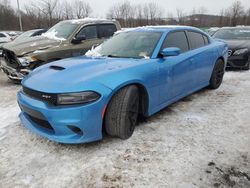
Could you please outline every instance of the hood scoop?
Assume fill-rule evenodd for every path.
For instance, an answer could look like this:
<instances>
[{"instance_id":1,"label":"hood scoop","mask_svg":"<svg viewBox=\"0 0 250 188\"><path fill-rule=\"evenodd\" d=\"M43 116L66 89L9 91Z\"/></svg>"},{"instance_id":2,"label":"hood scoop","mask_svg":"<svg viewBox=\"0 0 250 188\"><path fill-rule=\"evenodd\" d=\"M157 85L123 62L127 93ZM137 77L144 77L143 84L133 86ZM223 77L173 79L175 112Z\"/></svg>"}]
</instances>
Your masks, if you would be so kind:
<instances>
[{"instance_id":1,"label":"hood scoop","mask_svg":"<svg viewBox=\"0 0 250 188\"><path fill-rule=\"evenodd\" d=\"M66 68L59 66L54 65L50 66L50 69L56 70L60 71L65 69Z\"/></svg>"}]
</instances>

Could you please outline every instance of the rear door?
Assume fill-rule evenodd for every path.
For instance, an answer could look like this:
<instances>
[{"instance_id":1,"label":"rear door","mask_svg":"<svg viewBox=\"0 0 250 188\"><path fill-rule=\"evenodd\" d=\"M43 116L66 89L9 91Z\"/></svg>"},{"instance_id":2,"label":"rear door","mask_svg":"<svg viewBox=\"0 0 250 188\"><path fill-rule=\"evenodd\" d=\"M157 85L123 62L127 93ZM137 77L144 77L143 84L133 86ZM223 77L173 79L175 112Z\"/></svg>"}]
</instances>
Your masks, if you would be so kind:
<instances>
[{"instance_id":1,"label":"rear door","mask_svg":"<svg viewBox=\"0 0 250 188\"><path fill-rule=\"evenodd\" d=\"M185 31L175 31L177 32L172 32L168 34L163 44L161 49L172 47L177 47L181 49L181 54L177 56L169 57L164 58L164 62L161 64L160 68L161 76L163 84L160 93L161 102L165 102L184 95L193 88L194 84L194 68L192 62L192 54L189 50L189 46L187 38Z\"/></svg>"},{"instance_id":2,"label":"rear door","mask_svg":"<svg viewBox=\"0 0 250 188\"><path fill-rule=\"evenodd\" d=\"M111 37L117 30L116 26L114 25L116 24L99 24L97 27L98 34L98 38L102 39L103 40L104 40Z\"/></svg>"},{"instance_id":3,"label":"rear door","mask_svg":"<svg viewBox=\"0 0 250 188\"><path fill-rule=\"evenodd\" d=\"M213 64L214 60L214 54L216 50L211 48L209 38L205 35L201 33L192 31L188 31L187 34L188 34L188 38L193 55L192 62L195 66L195 71L196 79L196 87L199 87L205 84L209 81L211 74L211 64Z\"/></svg>"}]
</instances>

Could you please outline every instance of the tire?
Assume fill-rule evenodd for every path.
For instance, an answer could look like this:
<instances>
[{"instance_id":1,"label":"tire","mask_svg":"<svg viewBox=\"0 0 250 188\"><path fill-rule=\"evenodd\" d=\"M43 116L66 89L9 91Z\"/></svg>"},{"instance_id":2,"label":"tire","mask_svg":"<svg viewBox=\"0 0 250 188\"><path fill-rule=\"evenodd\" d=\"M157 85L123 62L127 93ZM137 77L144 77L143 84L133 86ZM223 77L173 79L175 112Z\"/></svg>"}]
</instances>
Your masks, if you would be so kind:
<instances>
[{"instance_id":1,"label":"tire","mask_svg":"<svg viewBox=\"0 0 250 188\"><path fill-rule=\"evenodd\" d=\"M105 129L107 134L114 137L118 137L122 139L127 139L132 136L133 133L137 122L139 109L139 92L138 87L134 85L130 85L118 91L113 97L108 105L105 116Z\"/></svg>"},{"instance_id":2,"label":"tire","mask_svg":"<svg viewBox=\"0 0 250 188\"><path fill-rule=\"evenodd\" d=\"M224 64L223 60L219 59L219 61L218 59L215 65L210 79L210 83L209 88L211 89L215 89L219 88L223 80L224 72L225 74Z\"/></svg>"}]
</instances>

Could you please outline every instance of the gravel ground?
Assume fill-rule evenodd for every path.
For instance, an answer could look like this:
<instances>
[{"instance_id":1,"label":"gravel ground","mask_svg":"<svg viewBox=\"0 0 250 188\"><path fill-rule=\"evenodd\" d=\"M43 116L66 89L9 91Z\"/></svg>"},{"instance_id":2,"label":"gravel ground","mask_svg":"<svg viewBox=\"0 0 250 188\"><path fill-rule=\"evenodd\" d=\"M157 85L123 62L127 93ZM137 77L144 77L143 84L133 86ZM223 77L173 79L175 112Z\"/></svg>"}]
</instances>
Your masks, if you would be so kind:
<instances>
[{"instance_id":1,"label":"gravel ground","mask_svg":"<svg viewBox=\"0 0 250 188\"><path fill-rule=\"evenodd\" d=\"M19 110L16 101L16 93L21 86L11 84L0 71L0 118L0 187L32 187L37 188L44 187L48 188L67 187L179 187L187 188L198 187L239 187L250 188L250 182L250 71L240 72L226 72L224 83L217 91L205 89L174 104L139 124L131 138L125 141L106 137L101 141L89 144L73 145L63 145L49 141L28 131L20 123L18 117Z\"/></svg>"}]
</instances>

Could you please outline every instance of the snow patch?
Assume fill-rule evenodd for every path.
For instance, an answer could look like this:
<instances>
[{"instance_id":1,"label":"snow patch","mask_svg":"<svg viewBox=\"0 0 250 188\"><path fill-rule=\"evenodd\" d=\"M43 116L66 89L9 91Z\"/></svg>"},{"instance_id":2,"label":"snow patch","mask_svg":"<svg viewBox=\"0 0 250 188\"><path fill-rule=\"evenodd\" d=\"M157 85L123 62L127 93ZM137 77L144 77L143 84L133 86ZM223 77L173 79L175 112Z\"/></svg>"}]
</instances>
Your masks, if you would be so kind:
<instances>
[{"instance_id":1,"label":"snow patch","mask_svg":"<svg viewBox=\"0 0 250 188\"><path fill-rule=\"evenodd\" d=\"M67 40L65 38L61 38L56 36L58 32L54 29L50 31L42 34L42 36L46 37L50 39L58 40L62 41Z\"/></svg>"},{"instance_id":2,"label":"snow patch","mask_svg":"<svg viewBox=\"0 0 250 188\"><path fill-rule=\"evenodd\" d=\"M83 22L87 22L102 21L109 21L107 19L101 18L95 18L85 17L87 18L80 19L76 19L68 20L73 24L77 24Z\"/></svg>"},{"instance_id":3,"label":"snow patch","mask_svg":"<svg viewBox=\"0 0 250 188\"><path fill-rule=\"evenodd\" d=\"M7 108L5 107L0 107L0 113L1 111L0 115L1 117L0 126L0 141L5 138L6 130L7 126L11 125L17 121L18 121L18 116L19 110L16 104L15 105L11 105L11 106ZM9 110L6 110L7 109Z\"/></svg>"},{"instance_id":4,"label":"snow patch","mask_svg":"<svg viewBox=\"0 0 250 188\"><path fill-rule=\"evenodd\" d=\"M95 47L97 48L92 47L92 49L87 51L85 54L85 56L95 57L99 57L103 56L99 53L97 52L101 49L101 45L99 46Z\"/></svg>"}]
</instances>

